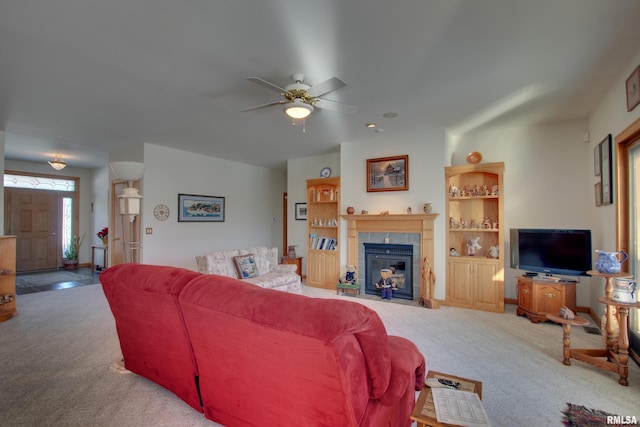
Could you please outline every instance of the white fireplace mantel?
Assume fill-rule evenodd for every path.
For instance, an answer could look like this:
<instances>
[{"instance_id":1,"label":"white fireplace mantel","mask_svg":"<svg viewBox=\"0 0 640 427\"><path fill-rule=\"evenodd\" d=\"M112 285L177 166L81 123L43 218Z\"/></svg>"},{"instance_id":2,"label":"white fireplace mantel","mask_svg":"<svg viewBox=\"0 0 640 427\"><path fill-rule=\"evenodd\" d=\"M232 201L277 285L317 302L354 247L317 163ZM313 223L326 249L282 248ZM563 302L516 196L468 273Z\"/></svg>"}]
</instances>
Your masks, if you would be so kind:
<instances>
[{"instance_id":1,"label":"white fireplace mantel","mask_svg":"<svg viewBox=\"0 0 640 427\"><path fill-rule=\"evenodd\" d=\"M347 265L357 265L358 255L358 233L363 232L394 233L419 233L421 237L421 247L422 265L426 256L432 266L434 262L434 222L438 214L432 213L430 214L400 214L378 215L340 215L347 223ZM431 286L427 287L427 278L422 273L420 302L435 309L435 301L433 297L434 290Z\"/></svg>"}]
</instances>

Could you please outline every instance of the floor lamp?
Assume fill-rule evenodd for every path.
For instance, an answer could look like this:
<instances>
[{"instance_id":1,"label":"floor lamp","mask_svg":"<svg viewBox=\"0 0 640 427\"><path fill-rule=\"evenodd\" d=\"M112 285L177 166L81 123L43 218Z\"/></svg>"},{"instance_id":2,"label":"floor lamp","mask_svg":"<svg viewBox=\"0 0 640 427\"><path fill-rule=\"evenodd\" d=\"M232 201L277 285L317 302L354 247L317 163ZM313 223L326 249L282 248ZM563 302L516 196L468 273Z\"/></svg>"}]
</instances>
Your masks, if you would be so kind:
<instances>
[{"instance_id":1,"label":"floor lamp","mask_svg":"<svg viewBox=\"0 0 640 427\"><path fill-rule=\"evenodd\" d=\"M125 262L136 262L135 254L141 247L140 242L135 241L133 233L134 231L134 222L137 216L139 216L141 211L141 203L142 195L140 195L137 189L133 187L133 183L142 178L144 171L144 164L137 162L119 161L121 162L111 162L110 167L114 175L120 179L126 181L127 185L118 196L120 211L122 217L124 229L125 220L128 220L129 228L129 234L128 239L123 237L123 248L125 256Z\"/></svg>"}]
</instances>

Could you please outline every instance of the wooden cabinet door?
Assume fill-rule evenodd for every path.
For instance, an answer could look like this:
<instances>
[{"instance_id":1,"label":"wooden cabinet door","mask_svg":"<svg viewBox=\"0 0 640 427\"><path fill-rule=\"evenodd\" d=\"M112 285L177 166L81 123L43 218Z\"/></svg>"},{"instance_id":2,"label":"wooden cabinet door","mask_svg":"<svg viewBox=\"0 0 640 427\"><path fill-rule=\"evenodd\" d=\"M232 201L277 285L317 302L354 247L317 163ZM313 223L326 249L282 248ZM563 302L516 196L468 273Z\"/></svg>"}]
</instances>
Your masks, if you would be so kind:
<instances>
[{"instance_id":1,"label":"wooden cabinet door","mask_svg":"<svg viewBox=\"0 0 640 427\"><path fill-rule=\"evenodd\" d=\"M533 306L533 294L532 283L517 279L518 291L518 307L522 309L528 310L532 310Z\"/></svg>"},{"instance_id":2,"label":"wooden cabinet door","mask_svg":"<svg viewBox=\"0 0 640 427\"><path fill-rule=\"evenodd\" d=\"M454 257L449 259L449 273L447 279L447 302L460 306L471 306L473 303L473 291L472 262L466 259L457 259Z\"/></svg>"},{"instance_id":3,"label":"wooden cabinet door","mask_svg":"<svg viewBox=\"0 0 640 427\"><path fill-rule=\"evenodd\" d=\"M564 305L564 288L559 286L549 285L538 285L536 291L536 298L538 302L538 311L542 313L551 313L555 314L559 313L560 308Z\"/></svg>"},{"instance_id":4,"label":"wooden cabinet door","mask_svg":"<svg viewBox=\"0 0 640 427\"><path fill-rule=\"evenodd\" d=\"M500 287L503 283L497 279L497 272L498 270L496 262L491 260L479 260L474 262L474 282L475 287L474 298L474 306L480 309L490 311L497 311L500 307L500 303L504 301L501 296Z\"/></svg>"},{"instance_id":5,"label":"wooden cabinet door","mask_svg":"<svg viewBox=\"0 0 640 427\"><path fill-rule=\"evenodd\" d=\"M321 280L322 272L324 268L323 263L323 257L316 251L310 251L307 255L308 262L307 263L307 284L310 286L318 286Z\"/></svg>"}]
</instances>

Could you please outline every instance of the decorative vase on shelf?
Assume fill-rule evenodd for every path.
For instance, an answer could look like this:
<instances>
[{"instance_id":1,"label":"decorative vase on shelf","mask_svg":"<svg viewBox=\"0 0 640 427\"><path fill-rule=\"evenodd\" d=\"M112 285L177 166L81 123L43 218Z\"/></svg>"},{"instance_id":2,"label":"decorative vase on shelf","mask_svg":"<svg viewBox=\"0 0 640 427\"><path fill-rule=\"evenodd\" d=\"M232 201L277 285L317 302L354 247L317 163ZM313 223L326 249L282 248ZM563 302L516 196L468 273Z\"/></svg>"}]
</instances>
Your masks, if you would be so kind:
<instances>
[{"instance_id":1,"label":"decorative vase on shelf","mask_svg":"<svg viewBox=\"0 0 640 427\"><path fill-rule=\"evenodd\" d=\"M102 242L104 247L108 247L108 237L105 237L101 238Z\"/></svg>"},{"instance_id":2,"label":"decorative vase on shelf","mask_svg":"<svg viewBox=\"0 0 640 427\"><path fill-rule=\"evenodd\" d=\"M352 215L355 211L354 207L350 206L348 207L347 207L346 211L348 215Z\"/></svg>"},{"instance_id":3,"label":"decorative vase on shelf","mask_svg":"<svg viewBox=\"0 0 640 427\"><path fill-rule=\"evenodd\" d=\"M599 255L595 262L595 266L598 272L606 274L615 274L621 271L621 264L628 259L628 255L625 251L615 252L608 252L600 250L595 250ZM618 260L618 255L623 256L622 260Z\"/></svg>"},{"instance_id":4,"label":"decorative vase on shelf","mask_svg":"<svg viewBox=\"0 0 640 427\"><path fill-rule=\"evenodd\" d=\"M428 214L432 212L432 208L431 203L427 203L423 204L423 212L426 214Z\"/></svg>"}]
</instances>

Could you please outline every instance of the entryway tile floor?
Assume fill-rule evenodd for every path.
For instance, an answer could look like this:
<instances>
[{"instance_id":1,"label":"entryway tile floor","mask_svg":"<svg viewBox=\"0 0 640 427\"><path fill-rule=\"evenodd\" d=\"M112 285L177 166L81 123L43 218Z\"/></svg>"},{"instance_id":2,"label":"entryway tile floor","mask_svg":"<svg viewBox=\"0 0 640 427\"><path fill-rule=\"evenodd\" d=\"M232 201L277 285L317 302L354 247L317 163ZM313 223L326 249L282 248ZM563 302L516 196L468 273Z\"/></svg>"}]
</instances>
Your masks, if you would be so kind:
<instances>
[{"instance_id":1,"label":"entryway tile floor","mask_svg":"<svg viewBox=\"0 0 640 427\"><path fill-rule=\"evenodd\" d=\"M90 267L82 267L75 270L66 270L62 269L55 271L34 272L20 273L16 274L16 295L22 295L36 292L65 289L81 286L99 283L99 272L92 272Z\"/></svg>"}]
</instances>

